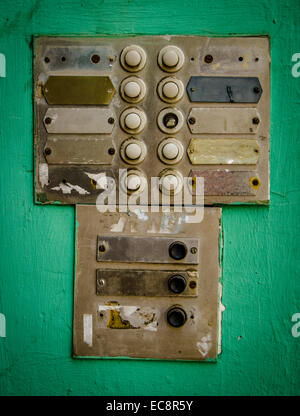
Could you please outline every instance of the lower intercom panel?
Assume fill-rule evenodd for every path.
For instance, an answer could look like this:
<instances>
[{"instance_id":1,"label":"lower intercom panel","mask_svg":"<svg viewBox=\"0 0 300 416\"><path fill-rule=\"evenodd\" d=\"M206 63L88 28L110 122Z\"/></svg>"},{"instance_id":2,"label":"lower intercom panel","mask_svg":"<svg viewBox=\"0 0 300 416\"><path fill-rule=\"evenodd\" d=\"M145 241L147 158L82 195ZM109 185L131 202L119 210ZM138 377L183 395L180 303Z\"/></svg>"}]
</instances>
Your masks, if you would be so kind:
<instances>
[{"instance_id":1,"label":"lower intercom panel","mask_svg":"<svg viewBox=\"0 0 300 416\"><path fill-rule=\"evenodd\" d=\"M124 357L141 358L216 361L218 353L220 322L219 306L220 300L220 274L221 208L199 208L193 214L183 207L182 212L148 212L148 208L136 208L132 211L99 213L96 206L78 205L76 209L76 262L74 324L74 357Z\"/></svg>"}]
</instances>

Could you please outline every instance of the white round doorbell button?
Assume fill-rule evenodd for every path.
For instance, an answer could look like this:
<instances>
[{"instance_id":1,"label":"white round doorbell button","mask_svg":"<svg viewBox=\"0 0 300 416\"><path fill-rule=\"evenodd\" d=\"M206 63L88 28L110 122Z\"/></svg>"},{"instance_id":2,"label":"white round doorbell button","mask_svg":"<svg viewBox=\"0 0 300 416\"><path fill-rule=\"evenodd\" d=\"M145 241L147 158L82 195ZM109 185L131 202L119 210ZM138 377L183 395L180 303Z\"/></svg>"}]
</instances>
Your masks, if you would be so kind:
<instances>
[{"instance_id":1,"label":"white round doorbell button","mask_svg":"<svg viewBox=\"0 0 300 416\"><path fill-rule=\"evenodd\" d=\"M178 179L175 175L171 174L168 174L162 178L162 187L167 191L173 191L178 187L179 181L178 183Z\"/></svg>"},{"instance_id":2,"label":"white round doorbell button","mask_svg":"<svg viewBox=\"0 0 300 416\"><path fill-rule=\"evenodd\" d=\"M146 61L147 57L145 51L140 46L136 45L131 45L129 46L124 48L121 53L120 58L120 62L123 68L129 72L137 72L143 69L146 63Z\"/></svg>"},{"instance_id":3,"label":"white round doorbell button","mask_svg":"<svg viewBox=\"0 0 300 416\"><path fill-rule=\"evenodd\" d=\"M138 175L134 174L131 174L127 176L126 181L126 185L128 190L131 191L135 191L140 188L141 184L141 179Z\"/></svg>"},{"instance_id":4,"label":"white round doorbell button","mask_svg":"<svg viewBox=\"0 0 300 416\"><path fill-rule=\"evenodd\" d=\"M165 158L170 160L174 159L178 156L179 150L176 144L174 143L168 143L166 144L165 144L162 150L162 153Z\"/></svg>"},{"instance_id":5,"label":"white round doorbell button","mask_svg":"<svg viewBox=\"0 0 300 416\"><path fill-rule=\"evenodd\" d=\"M179 60L179 59L178 55L175 50L169 49L163 54L163 55L162 59L164 64L165 65L169 67L173 67L177 65Z\"/></svg>"},{"instance_id":6,"label":"white round doorbell button","mask_svg":"<svg viewBox=\"0 0 300 416\"><path fill-rule=\"evenodd\" d=\"M139 96L141 92L141 88L139 84L137 82L131 81L127 83L124 88L124 91L127 97L134 98L138 97Z\"/></svg>"},{"instance_id":7,"label":"white round doorbell button","mask_svg":"<svg viewBox=\"0 0 300 416\"><path fill-rule=\"evenodd\" d=\"M167 82L163 87L163 92L164 96L170 99L172 99L176 98L179 92L179 89L175 82Z\"/></svg>"},{"instance_id":8,"label":"white round doorbell button","mask_svg":"<svg viewBox=\"0 0 300 416\"><path fill-rule=\"evenodd\" d=\"M178 47L173 45L167 45L160 50L158 57L158 63L160 67L163 71L170 72L175 72L181 69L184 63L185 58L184 55L183 51Z\"/></svg>"},{"instance_id":9,"label":"white round doorbell button","mask_svg":"<svg viewBox=\"0 0 300 416\"><path fill-rule=\"evenodd\" d=\"M138 51L134 50L131 50L127 52L125 56L125 61L128 66L135 67L139 65L141 61L142 58Z\"/></svg>"},{"instance_id":10,"label":"white round doorbell button","mask_svg":"<svg viewBox=\"0 0 300 416\"><path fill-rule=\"evenodd\" d=\"M138 159L141 155L142 151L141 147L137 144L136 143L132 143L128 145L127 145L125 149L125 153L126 157L133 160Z\"/></svg>"},{"instance_id":11,"label":"white round doorbell button","mask_svg":"<svg viewBox=\"0 0 300 416\"><path fill-rule=\"evenodd\" d=\"M128 129L133 130L137 129L140 125L141 124L141 120L139 115L135 113L129 113L125 118L125 124Z\"/></svg>"}]
</instances>

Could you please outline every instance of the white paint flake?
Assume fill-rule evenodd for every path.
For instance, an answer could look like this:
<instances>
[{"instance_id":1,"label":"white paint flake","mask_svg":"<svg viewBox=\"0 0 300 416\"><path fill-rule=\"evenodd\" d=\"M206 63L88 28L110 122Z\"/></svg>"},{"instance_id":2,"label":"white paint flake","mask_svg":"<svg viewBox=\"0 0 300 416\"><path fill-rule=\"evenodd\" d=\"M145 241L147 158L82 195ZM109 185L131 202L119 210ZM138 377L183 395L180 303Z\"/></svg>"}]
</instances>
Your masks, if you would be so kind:
<instances>
[{"instance_id":1,"label":"white paint flake","mask_svg":"<svg viewBox=\"0 0 300 416\"><path fill-rule=\"evenodd\" d=\"M46 163L42 163L40 164L39 165L39 181L42 187L43 187L46 185L48 185L49 177L49 173L48 164Z\"/></svg>"},{"instance_id":2,"label":"white paint flake","mask_svg":"<svg viewBox=\"0 0 300 416\"><path fill-rule=\"evenodd\" d=\"M198 342L196 344L198 350L202 356L202 357L206 357L212 345L211 339L211 335L209 333L207 336L200 338L202 339Z\"/></svg>"},{"instance_id":3,"label":"white paint flake","mask_svg":"<svg viewBox=\"0 0 300 416\"><path fill-rule=\"evenodd\" d=\"M84 314L83 317L83 337L84 343L85 343L91 347L92 347L93 343L93 316L90 314Z\"/></svg>"},{"instance_id":4,"label":"white paint flake","mask_svg":"<svg viewBox=\"0 0 300 416\"><path fill-rule=\"evenodd\" d=\"M120 218L117 224L113 224L111 228L111 232L122 232L124 230L125 224L125 219L124 217L120 217Z\"/></svg>"},{"instance_id":5,"label":"white paint flake","mask_svg":"<svg viewBox=\"0 0 300 416\"><path fill-rule=\"evenodd\" d=\"M60 183L59 186L57 186L50 189L58 191L60 190L65 194L71 194L72 190L74 190L80 194L82 195L89 194L91 193L87 191L83 188L78 185L73 185L69 183L63 184L65 183Z\"/></svg>"}]
</instances>

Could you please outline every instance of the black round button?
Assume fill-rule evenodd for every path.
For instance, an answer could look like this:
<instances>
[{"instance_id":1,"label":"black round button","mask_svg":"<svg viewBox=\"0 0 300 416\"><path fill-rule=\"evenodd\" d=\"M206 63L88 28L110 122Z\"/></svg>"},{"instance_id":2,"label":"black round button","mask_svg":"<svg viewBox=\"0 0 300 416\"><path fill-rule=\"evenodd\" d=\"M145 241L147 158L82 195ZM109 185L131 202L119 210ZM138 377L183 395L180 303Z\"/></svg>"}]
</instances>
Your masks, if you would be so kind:
<instances>
[{"instance_id":1,"label":"black round button","mask_svg":"<svg viewBox=\"0 0 300 416\"><path fill-rule=\"evenodd\" d=\"M185 244L179 241L175 241L177 242L173 242L169 247L169 254L172 258L176 260L180 260L184 258L186 256L187 252L187 248Z\"/></svg>"},{"instance_id":2,"label":"black round button","mask_svg":"<svg viewBox=\"0 0 300 416\"><path fill-rule=\"evenodd\" d=\"M187 317L185 311L179 307L174 306L169 309L167 313L167 320L169 324L170 325L176 328L180 327L184 325L187 319Z\"/></svg>"},{"instance_id":3,"label":"black round button","mask_svg":"<svg viewBox=\"0 0 300 416\"><path fill-rule=\"evenodd\" d=\"M172 275L168 280L168 286L170 291L177 294L181 293L185 290L186 286L186 282L185 278L181 275L175 274L177 275Z\"/></svg>"}]
</instances>

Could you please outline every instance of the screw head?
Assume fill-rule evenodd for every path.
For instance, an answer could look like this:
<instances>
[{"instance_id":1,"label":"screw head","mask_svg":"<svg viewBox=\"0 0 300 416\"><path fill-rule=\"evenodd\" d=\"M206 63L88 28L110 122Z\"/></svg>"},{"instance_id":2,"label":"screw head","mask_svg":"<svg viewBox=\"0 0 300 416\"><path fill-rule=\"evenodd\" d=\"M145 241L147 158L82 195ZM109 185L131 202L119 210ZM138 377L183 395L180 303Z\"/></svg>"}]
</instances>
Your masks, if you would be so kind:
<instances>
[{"instance_id":1,"label":"screw head","mask_svg":"<svg viewBox=\"0 0 300 416\"><path fill-rule=\"evenodd\" d=\"M260 94L260 88L257 86L253 88L254 93L258 94L259 92Z\"/></svg>"},{"instance_id":2,"label":"screw head","mask_svg":"<svg viewBox=\"0 0 300 416\"><path fill-rule=\"evenodd\" d=\"M53 152L52 151L50 148L46 148L44 152L46 156L47 155L49 155Z\"/></svg>"},{"instance_id":3,"label":"screw head","mask_svg":"<svg viewBox=\"0 0 300 416\"><path fill-rule=\"evenodd\" d=\"M99 247L99 251L102 252L106 251L105 250L105 246L104 245L100 245Z\"/></svg>"},{"instance_id":4,"label":"screw head","mask_svg":"<svg viewBox=\"0 0 300 416\"><path fill-rule=\"evenodd\" d=\"M110 148L109 147L108 152L110 155L114 155L115 153L115 149L114 148Z\"/></svg>"},{"instance_id":5,"label":"screw head","mask_svg":"<svg viewBox=\"0 0 300 416\"><path fill-rule=\"evenodd\" d=\"M52 120L50 117L46 117L45 120L45 124L51 124Z\"/></svg>"},{"instance_id":6,"label":"screw head","mask_svg":"<svg viewBox=\"0 0 300 416\"><path fill-rule=\"evenodd\" d=\"M110 124L114 124L114 120L115 121L113 117L111 117L108 119L108 123Z\"/></svg>"},{"instance_id":7,"label":"screw head","mask_svg":"<svg viewBox=\"0 0 300 416\"><path fill-rule=\"evenodd\" d=\"M259 124L260 121L258 117L254 117L252 120L252 123L256 125Z\"/></svg>"},{"instance_id":8,"label":"screw head","mask_svg":"<svg viewBox=\"0 0 300 416\"><path fill-rule=\"evenodd\" d=\"M190 251L191 251L192 254L196 254L198 250L197 249L196 247L192 247Z\"/></svg>"},{"instance_id":9,"label":"screw head","mask_svg":"<svg viewBox=\"0 0 300 416\"><path fill-rule=\"evenodd\" d=\"M192 125L195 124L196 120L194 117L190 117L188 121L190 122L188 123Z\"/></svg>"}]
</instances>

